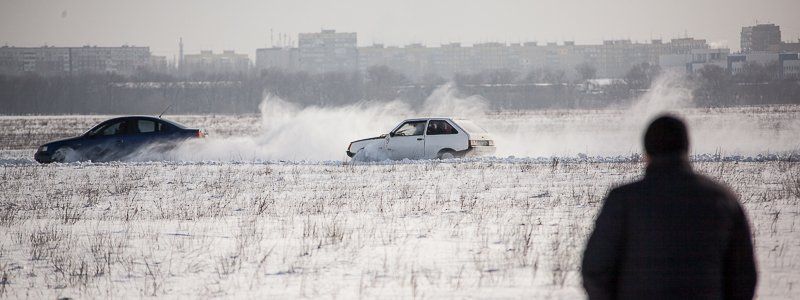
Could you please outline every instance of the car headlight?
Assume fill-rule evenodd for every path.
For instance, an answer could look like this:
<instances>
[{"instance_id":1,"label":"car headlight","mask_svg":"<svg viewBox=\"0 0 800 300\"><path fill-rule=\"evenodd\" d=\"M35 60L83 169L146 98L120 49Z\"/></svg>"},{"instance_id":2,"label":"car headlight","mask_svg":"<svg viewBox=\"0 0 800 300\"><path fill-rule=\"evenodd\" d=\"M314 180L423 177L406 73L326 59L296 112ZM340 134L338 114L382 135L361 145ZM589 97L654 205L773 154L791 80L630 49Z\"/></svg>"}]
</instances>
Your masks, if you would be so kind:
<instances>
[{"instance_id":1,"label":"car headlight","mask_svg":"<svg viewBox=\"0 0 800 300\"><path fill-rule=\"evenodd\" d=\"M41 153L42 152L47 152L48 148L48 146L46 145L42 146L40 148Z\"/></svg>"}]
</instances>

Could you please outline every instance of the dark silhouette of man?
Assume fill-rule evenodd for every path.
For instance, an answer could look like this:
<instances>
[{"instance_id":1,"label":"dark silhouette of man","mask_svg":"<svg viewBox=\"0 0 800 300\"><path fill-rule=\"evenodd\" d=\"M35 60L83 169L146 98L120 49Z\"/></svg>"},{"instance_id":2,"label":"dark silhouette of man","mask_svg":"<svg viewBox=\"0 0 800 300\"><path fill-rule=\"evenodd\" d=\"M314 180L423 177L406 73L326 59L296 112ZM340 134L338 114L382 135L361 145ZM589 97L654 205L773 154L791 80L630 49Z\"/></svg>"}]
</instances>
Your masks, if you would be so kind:
<instances>
[{"instance_id":1,"label":"dark silhouette of man","mask_svg":"<svg viewBox=\"0 0 800 300\"><path fill-rule=\"evenodd\" d=\"M643 179L614 189L607 196L596 220L595 228L588 241L582 263L583 284L590 299L751 299L754 295L757 277L750 230L744 211L735 196L727 189L711 180L692 171L688 158L689 137L684 122L673 116L665 115L654 120L645 133L644 144L648 165Z\"/></svg>"}]
</instances>

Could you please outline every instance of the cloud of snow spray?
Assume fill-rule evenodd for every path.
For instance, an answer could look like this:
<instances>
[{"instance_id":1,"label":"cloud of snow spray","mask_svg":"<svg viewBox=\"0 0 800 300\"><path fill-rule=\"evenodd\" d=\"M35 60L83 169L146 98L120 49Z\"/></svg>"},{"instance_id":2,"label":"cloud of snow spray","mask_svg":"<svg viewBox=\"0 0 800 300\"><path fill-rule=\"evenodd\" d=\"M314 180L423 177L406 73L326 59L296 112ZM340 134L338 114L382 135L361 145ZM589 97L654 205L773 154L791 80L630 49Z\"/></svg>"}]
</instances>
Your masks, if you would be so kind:
<instances>
[{"instance_id":1,"label":"cloud of snow spray","mask_svg":"<svg viewBox=\"0 0 800 300\"><path fill-rule=\"evenodd\" d=\"M641 136L646 125L657 115L668 112L684 117L688 122L691 133L693 153L754 154L772 151L795 151L799 145L795 135L800 129L800 120L787 119L781 129L765 128L763 119L749 117L744 113L715 113L693 108L691 91L678 75L666 74L657 79L650 90L628 107L598 110L549 110L521 112L490 112L487 100L477 96L461 97L456 88L449 84L439 88L417 110L402 100L386 102L366 102L339 107L301 107L273 96L267 96L261 104L261 126L254 135L225 137L211 136L205 139L189 141L167 154L168 159L196 161L309 160L315 161L348 159L344 153L350 141L385 134L403 119L412 117L441 116L472 119L491 133L496 141L498 157L514 156L525 157L575 156L581 153L592 156L606 156L629 155L641 152Z\"/></svg>"},{"instance_id":2,"label":"cloud of snow spray","mask_svg":"<svg viewBox=\"0 0 800 300\"><path fill-rule=\"evenodd\" d=\"M512 155L522 157L574 156L582 153L591 156L624 156L643 152L642 137L647 125L657 116L668 112L686 119L691 139L691 153L696 154L713 154L754 156L760 154L782 152L797 152L800 146L797 136L800 132L800 121L794 113L773 114L769 112L781 108L729 108L724 110L711 108L695 108L691 85L680 74L666 73L655 80L650 90L626 107L597 110L556 110L532 112L519 117L497 118L486 121L497 137L498 156Z\"/></svg>"},{"instance_id":3,"label":"cloud of snow spray","mask_svg":"<svg viewBox=\"0 0 800 300\"><path fill-rule=\"evenodd\" d=\"M230 161L267 160L341 160L347 158L345 151L351 141L385 134L405 118L424 116L468 116L483 115L487 108L486 102L480 97L458 97L456 89L451 85L445 85L432 93L419 110L413 109L411 105L401 100L386 102L366 102L338 107L324 107L312 106L303 108L274 96L267 96L260 105L261 117L261 127L254 136L217 137L211 136L205 139L188 141L169 153L170 158L195 161L200 160Z\"/></svg>"},{"instance_id":4,"label":"cloud of snow spray","mask_svg":"<svg viewBox=\"0 0 800 300\"><path fill-rule=\"evenodd\" d=\"M654 117L667 112L680 115L679 110L691 107L692 98L691 90L686 87L678 75L667 74L656 79L651 89L627 107L613 109L593 110L552 110L529 113L519 116L511 116L488 121L497 139L498 149L498 156L529 156L533 157L568 156L580 154L609 156L614 155L628 155L641 152L640 136L643 130Z\"/></svg>"}]
</instances>

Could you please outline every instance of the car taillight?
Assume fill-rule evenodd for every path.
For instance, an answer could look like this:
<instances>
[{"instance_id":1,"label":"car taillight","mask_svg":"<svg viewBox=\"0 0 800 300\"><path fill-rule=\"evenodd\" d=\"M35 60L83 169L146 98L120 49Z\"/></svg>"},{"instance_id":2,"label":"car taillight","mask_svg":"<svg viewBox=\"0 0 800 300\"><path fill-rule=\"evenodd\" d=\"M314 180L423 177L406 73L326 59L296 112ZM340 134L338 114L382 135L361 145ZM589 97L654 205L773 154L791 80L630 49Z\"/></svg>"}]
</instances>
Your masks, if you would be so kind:
<instances>
[{"instance_id":1,"label":"car taillight","mask_svg":"<svg viewBox=\"0 0 800 300\"><path fill-rule=\"evenodd\" d=\"M203 130L197 130L196 137L200 138L204 138L205 136L205 134L201 131Z\"/></svg>"}]
</instances>

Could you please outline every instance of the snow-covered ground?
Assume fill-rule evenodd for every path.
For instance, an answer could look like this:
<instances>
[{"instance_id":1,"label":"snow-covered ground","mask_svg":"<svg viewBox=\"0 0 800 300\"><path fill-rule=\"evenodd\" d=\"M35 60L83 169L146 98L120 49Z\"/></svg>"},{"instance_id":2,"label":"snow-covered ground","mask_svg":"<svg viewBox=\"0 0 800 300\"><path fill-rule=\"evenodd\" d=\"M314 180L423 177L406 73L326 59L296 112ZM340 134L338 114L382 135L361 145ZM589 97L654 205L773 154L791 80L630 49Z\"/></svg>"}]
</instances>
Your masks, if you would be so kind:
<instances>
[{"instance_id":1,"label":"snow-covered ground","mask_svg":"<svg viewBox=\"0 0 800 300\"><path fill-rule=\"evenodd\" d=\"M45 165L11 163L0 166L0 293L0 297L18 298L199 297L287 298L304 297L376 297L583 298L578 268L585 241L604 194L615 184L636 179L644 167L639 163L478 159L467 161L429 161L359 165L336 163L177 163L171 162ZM729 184L744 204L753 226L760 273L758 295L762 298L795 298L800 274L800 163L783 161L745 162L695 162L695 169Z\"/></svg>"},{"instance_id":2,"label":"snow-covered ground","mask_svg":"<svg viewBox=\"0 0 800 300\"><path fill-rule=\"evenodd\" d=\"M211 137L178 150L169 161L110 163L37 164L31 160L35 147L48 140L78 134L110 116L0 117L0 298L219 297L258 298L379 298L583 298L578 266L586 238L605 193L612 186L639 178L643 167L639 160L641 130L656 110L644 108L518 112L456 112L447 115L470 117L496 135L497 157L436 161L409 161L356 164L345 160L344 151L349 141L380 134L404 118L427 113L396 113L399 103L378 107L366 104L334 109L285 107L280 101L266 101L259 116L174 116L169 118L208 131ZM676 111L690 123L694 168L729 185L740 197L752 222L760 274L758 297L771 299L796 298L800 274L800 129L800 105L711 109L681 108ZM461 107L471 99L456 99L439 105Z\"/></svg>"}]
</instances>

